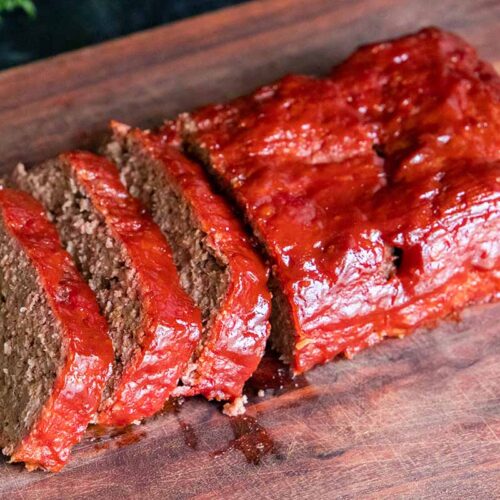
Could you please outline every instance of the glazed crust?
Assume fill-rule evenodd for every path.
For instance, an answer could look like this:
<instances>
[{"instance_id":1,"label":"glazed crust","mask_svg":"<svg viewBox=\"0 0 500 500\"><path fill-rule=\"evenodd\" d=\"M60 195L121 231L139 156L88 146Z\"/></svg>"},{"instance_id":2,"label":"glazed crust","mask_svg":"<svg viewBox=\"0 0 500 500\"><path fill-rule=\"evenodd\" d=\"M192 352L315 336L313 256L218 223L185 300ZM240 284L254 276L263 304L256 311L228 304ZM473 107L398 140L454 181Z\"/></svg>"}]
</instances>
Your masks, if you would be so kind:
<instances>
[{"instance_id":1,"label":"glazed crust","mask_svg":"<svg viewBox=\"0 0 500 500\"><path fill-rule=\"evenodd\" d=\"M293 75L225 105L210 106L180 118L184 138L238 203L273 262L273 273L288 303L294 335L290 338L293 370L298 374L343 352L349 356L387 336L401 336L456 311L470 303L499 298L500 222L500 82L492 67L478 60L475 51L460 39L434 28L398 40L363 47L325 79Z\"/></svg>"},{"instance_id":2,"label":"glazed crust","mask_svg":"<svg viewBox=\"0 0 500 500\"><path fill-rule=\"evenodd\" d=\"M69 255L61 246L55 228L47 219L41 205L28 194L8 189L0 189L0 208L6 229L16 239L35 269L50 306L60 325L65 359L57 374L52 392L32 427L11 455L12 462L25 462L29 469L41 468L55 472L60 470L68 460L71 447L80 440L88 424L96 413L101 400L102 391L112 366L113 352L106 322L100 314L94 295L77 271Z\"/></svg>"},{"instance_id":3,"label":"glazed crust","mask_svg":"<svg viewBox=\"0 0 500 500\"><path fill-rule=\"evenodd\" d=\"M111 397L99 414L99 424L111 426L122 426L153 415L161 409L180 379L200 337L201 323L200 312L181 288L168 244L161 232L136 199L130 196L120 181L117 168L104 158L85 152L72 152L60 156L61 160L69 165L78 183L83 186L94 207L103 217L113 237L122 244L137 275L141 305L141 335L136 339L139 347L125 367Z\"/></svg>"},{"instance_id":4,"label":"glazed crust","mask_svg":"<svg viewBox=\"0 0 500 500\"><path fill-rule=\"evenodd\" d=\"M177 135L170 123L156 133L134 129L124 131L123 125L114 123L115 134L126 133L128 140L141 150L142 154L154 161L163 171L169 182L175 185L197 220L199 230L206 235L206 243L225 265L229 276L229 281L220 307L212 317L201 352L196 360L196 371L189 376L190 384L178 388L176 393L189 396L200 394L210 399L231 400L242 395L244 383L256 369L263 354L269 333L270 295L266 285L267 279L266 268L246 237L242 227L223 198L214 193L203 170L180 152Z\"/></svg>"}]
</instances>

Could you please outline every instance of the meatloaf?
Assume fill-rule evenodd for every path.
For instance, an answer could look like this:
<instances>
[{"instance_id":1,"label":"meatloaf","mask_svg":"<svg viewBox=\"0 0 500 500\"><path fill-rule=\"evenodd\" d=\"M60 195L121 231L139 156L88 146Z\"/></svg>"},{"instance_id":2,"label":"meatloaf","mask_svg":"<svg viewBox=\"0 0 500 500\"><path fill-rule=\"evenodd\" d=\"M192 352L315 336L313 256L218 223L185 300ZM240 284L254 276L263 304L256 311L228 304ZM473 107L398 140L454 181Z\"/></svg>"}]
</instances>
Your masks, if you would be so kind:
<instances>
[{"instance_id":1,"label":"meatloaf","mask_svg":"<svg viewBox=\"0 0 500 500\"><path fill-rule=\"evenodd\" d=\"M272 261L273 308L271 341L291 363L297 374L344 352L348 357L387 336L402 336L419 326L427 326L471 303L500 297L500 79L491 66L479 60L474 50L458 37L432 28L401 39L362 47L326 79L292 75L227 104L206 107L179 118L185 146L199 158L241 209Z\"/></svg>"},{"instance_id":2,"label":"meatloaf","mask_svg":"<svg viewBox=\"0 0 500 500\"><path fill-rule=\"evenodd\" d=\"M59 471L67 461L72 446L79 441L89 422L95 415L101 401L101 394L112 367L113 353L105 319L101 316L93 293L78 272L67 252L62 248L55 228L46 218L42 206L27 194L9 189L0 189L0 449L15 462L24 462L29 469L41 468L51 471Z\"/></svg>"},{"instance_id":3,"label":"meatloaf","mask_svg":"<svg viewBox=\"0 0 500 500\"><path fill-rule=\"evenodd\" d=\"M180 379L200 338L201 328L201 314L180 285L170 248L162 233L137 200L129 195L121 183L117 168L104 158L85 152L73 152L61 155L27 172L21 166L15 177L20 186L30 191L46 208L57 227L63 242L94 291L102 311L109 323L115 355L113 373L105 390L98 421L103 425L123 426L152 415L161 409Z\"/></svg>"},{"instance_id":4,"label":"meatloaf","mask_svg":"<svg viewBox=\"0 0 500 500\"><path fill-rule=\"evenodd\" d=\"M176 390L177 394L190 395L201 394L211 399L236 401L241 396L244 383L255 370L262 356L269 333L270 296L266 285L267 277L265 267L251 246L242 227L223 198L213 191L202 168L183 155L179 148L179 138L173 124L167 124L156 132L144 131L113 122L113 140L106 149L121 170L122 177L132 195L137 196L148 209L170 243L183 286L201 309L203 320L202 338L188 368L182 379L183 385ZM238 405L234 404L231 409L236 410Z\"/></svg>"}]
</instances>

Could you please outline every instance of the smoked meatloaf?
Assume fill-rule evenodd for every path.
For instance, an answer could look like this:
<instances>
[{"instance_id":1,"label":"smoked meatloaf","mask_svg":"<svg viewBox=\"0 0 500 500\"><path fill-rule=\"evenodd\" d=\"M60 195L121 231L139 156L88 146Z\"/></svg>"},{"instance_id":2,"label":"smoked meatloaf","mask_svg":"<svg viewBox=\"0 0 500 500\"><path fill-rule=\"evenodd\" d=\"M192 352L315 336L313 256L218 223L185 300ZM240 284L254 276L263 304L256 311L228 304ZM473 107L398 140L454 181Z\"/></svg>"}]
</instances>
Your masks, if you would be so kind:
<instances>
[{"instance_id":1,"label":"smoked meatloaf","mask_svg":"<svg viewBox=\"0 0 500 500\"><path fill-rule=\"evenodd\" d=\"M402 336L418 326L426 326L470 303L489 300L500 296L500 79L490 65L480 61L473 49L456 36L431 28L398 40L362 47L327 78L290 76L227 104L206 107L180 117L184 145L203 162L241 209L272 261L273 314L271 340L298 374L343 352L349 356L387 336Z\"/></svg>"},{"instance_id":2,"label":"smoked meatloaf","mask_svg":"<svg viewBox=\"0 0 500 500\"><path fill-rule=\"evenodd\" d=\"M201 309L204 328L201 341L182 380L184 384L176 390L177 394L188 395L201 394L210 399L229 400L236 403L226 411L237 410L244 383L256 369L263 354L269 333L270 295L268 291L266 269L252 248L240 224L223 198L213 191L201 167L188 159L179 149L179 139L173 124L167 124L156 132L144 131L112 122L113 138L106 150L121 170L122 178L132 195L137 196L148 209L170 243L183 286Z\"/></svg>"},{"instance_id":3,"label":"smoked meatloaf","mask_svg":"<svg viewBox=\"0 0 500 500\"><path fill-rule=\"evenodd\" d=\"M181 288L169 245L160 231L137 200L129 195L119 180L118 169L106 159L87 152L65 153L27 172L21 165L17 170L15 180L21 187L29 191L44 205L58 229L62 241L96 294L98 303L108 321L115 354L113 373L104 392L104 399L100 409L99 422L104 425L122 426L152 415L160 410L183 374L199 340L201 331L201 315L191 299Z\"/></svg>"},{"instance_id":4,"label":"smoked meatloaf","mask_svg":"<svg viewBox=\"0 0 500 500\"><path fill-rule=\"evenodd\" d=\"M41 468L52 471L59 471L67 461L72 446L80 440L88 424L94 417L101 401L102 391L111 372L113 353L105 319L101 316L93 293L78 272L71 258L61 245L55 228L46 218L42 206L27 194L9 189L0 189L0 449L15 462L25 462L28 469Z\"/></svg>"}]
</instances>

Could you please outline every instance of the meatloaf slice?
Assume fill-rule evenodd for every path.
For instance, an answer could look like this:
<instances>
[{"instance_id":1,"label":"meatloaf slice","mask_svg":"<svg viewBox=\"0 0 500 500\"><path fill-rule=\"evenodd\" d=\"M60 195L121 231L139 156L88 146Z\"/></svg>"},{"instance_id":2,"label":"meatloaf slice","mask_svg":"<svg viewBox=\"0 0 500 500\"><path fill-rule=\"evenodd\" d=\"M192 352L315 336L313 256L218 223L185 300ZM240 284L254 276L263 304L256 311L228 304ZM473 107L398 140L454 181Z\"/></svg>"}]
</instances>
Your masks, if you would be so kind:
<instances>
[{"instance_id":1,"label":"meatloaf slice","mask_svg":"<svg viewBox=\"0 0 500 500\"><path fill-rule=\"evenodd\" d=\"M233 401L241 396L244 383L255 370L263 354L269 332L270 296L266 284L266 269L245 235L243 229L222 197L214 193L203 170L179 151L178 137L171 123L154 133L136 129L114 122L112 126L114 137L107 150L122 171L122 177L132 194L138 197L148 209L170 243L183 287L193 298L202 311L204 329L201 341L182 380L184 385L177 389L176 393L188 395L201 394L208 398Z\"/></svg>"},{"instance_id":2,"label":"meatloaf slice","mask_svg":"<svg viewBox=\"0 0 500 500\"><path fill-rule=\"evenodd\" d=\"M209 106L180 118L185 146L198 156L224 189L237 202L272 261L274 297L271 340L291 362L295 372L302 372L343 352L349 356L387 336L401 336L420 326L425 326L471 303L500 297L500 80L491 67L479 60L474 50L459 38L435 29L429 29L402 39L363 47L326 79L292 75L224 105Z\"/></svg>"},{"instance_id":3,"label":"meatloaf slice","mask_svg":"<svg viewBox=\"0 0 500 500\"><path fill-rule=\"evenodd\" d=\"M78 272L67 252L62 248L55 228L46 218L42 206L27 194L9 189L0 189L0 446L13 462L24 462L29 469L41 468L51 471L59 471L67 461L72 446L80 440L90 420L94 418L101 400L102 391L111 370L113 353L105 319L101 316L93 293Z\"/></svg>"},{"instance_id":4,"label":"meatloaf slice","mask_svg":"<svg viewBox=\"0 0 500 500\"><path fill-rule=\"evenodd\" d=\"M98 422L104 425L122 426L152 415L159 411L176 386L199 340L201 328L201 315L191 299L181 288L168 242L137 200L129 195L121 183L117 168L104 158L85 152L74 152L64 154L29 171L19 168L16 175L16 181L43 203L57 227L63 242L94 291L102 311L109 323L115 354L113 374L106 388Z\"/></svg>"}]
</instances>

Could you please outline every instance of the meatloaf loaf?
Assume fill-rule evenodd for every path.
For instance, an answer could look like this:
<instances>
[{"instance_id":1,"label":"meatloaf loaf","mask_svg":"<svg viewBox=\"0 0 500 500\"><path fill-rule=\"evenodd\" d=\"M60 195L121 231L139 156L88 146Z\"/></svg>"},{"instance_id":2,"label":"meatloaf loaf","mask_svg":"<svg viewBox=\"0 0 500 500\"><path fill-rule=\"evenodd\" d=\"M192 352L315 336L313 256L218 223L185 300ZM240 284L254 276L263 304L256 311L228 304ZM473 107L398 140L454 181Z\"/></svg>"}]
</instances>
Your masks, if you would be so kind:
<instances>
[{"instance_id":1,"label":"meatloaf loaf","mask_svg":"<svg viewBox=\"0 0 500 500\"><path fill-rule=\"evenodd\" d=\"M40 204L27 194L9 189L0 189L0 446L13 462L24 462L29 469L41 468L52 471L59 471L67 461L72 446L79 441L90 420L94 418L101 400L102 390L111 371L113 352L105 319L101 316L93 293L78 272L67 252L62 248L55 228L47 219Z\"/></svg>"},{"instance_id":2,"label":"meatloaf loaf","mask_svg":"<svg viewBox=\"0 0 500 500\"><path fill-rule=\"evenodd\" d=\"M122 177L132 194L138 197L149 210L171 245L182 285L202 311L204 329L201 341L182 380L183 384L175 392L185 395L201 394L208 398L235 401L234 405L226 410L235 410L245 382L255 370L262 356L269 333L270 296L266 284L267 279L265 267L251 246L241 226L222 197L214 193L203 170L183 155L179 148L179 139L173 124L167 124L157 132L143 131L114 122L112 126L114 137L107 150L122 171Z\"/></svg>"},{"instance_id":3,"label":"meatloaf loaf","mask_svg":"<svg viewBox=\"0 0 500 500\"><path fill-rule=\"evenodd\" d=\"M184 144L197 156L240 207L272 261L274 297L271 340L299 373L342 353L349 356L387 336L402 336L417 327L424 326L471 303L500 297L500 79L489 65L479 60L474 50L459 38L434 28L404 38L363 47L325 79L292 75L224 105L210 106L180 117Z\"/></svg>"},{"instance_id":4,"label":"meatloaf loaf","mask_svg":"<svg viewBox=\"0 0 500 500\"><path fill-rule=\"evenodd\" d=\"M199 340L201 329L201 315L191 299L181 288L169 245L160 231L137 200L129 195L119 180L118 170L106 159L87 152L74 152L64 154L29 171L19 168L16 175L17 182L43 203L58 228L62 241L75 260L83 275L88 281L109 324L115 355L113 374L105 390L98 421L104 425L122 426L152 415L160 410L180 379Z\"/></svg>"}]
</instances>

